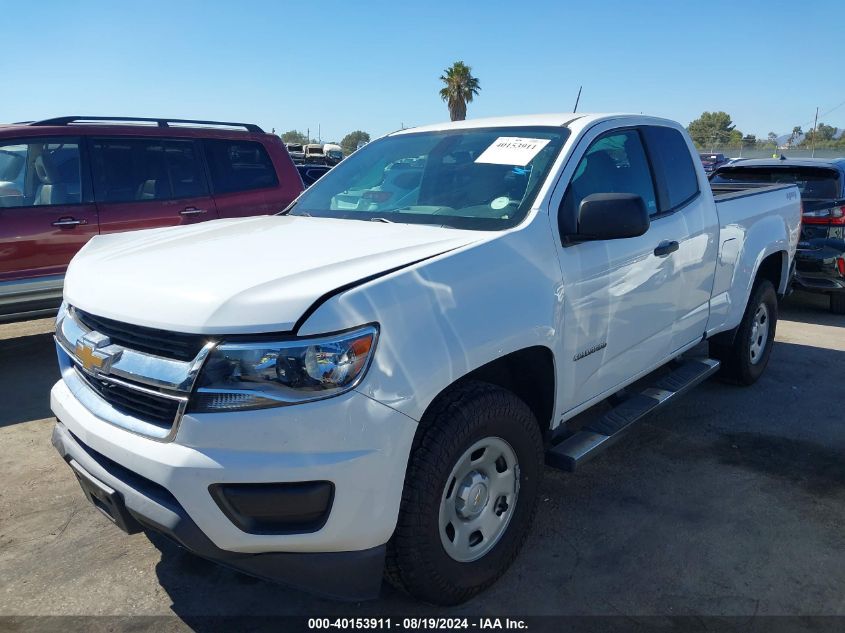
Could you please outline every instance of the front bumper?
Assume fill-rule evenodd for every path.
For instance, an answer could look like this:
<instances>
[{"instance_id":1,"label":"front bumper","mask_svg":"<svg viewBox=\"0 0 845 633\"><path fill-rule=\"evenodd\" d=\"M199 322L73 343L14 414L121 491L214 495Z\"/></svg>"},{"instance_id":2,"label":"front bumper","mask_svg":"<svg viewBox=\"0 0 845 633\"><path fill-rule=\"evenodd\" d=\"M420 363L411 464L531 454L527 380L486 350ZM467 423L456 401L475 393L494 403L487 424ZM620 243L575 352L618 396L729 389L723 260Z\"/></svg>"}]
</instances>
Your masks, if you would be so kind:
<instances>
[{"instance_id":1,"label":"front bumper","mask_svg":"<svg viewBox=\"0 0 845 633\"><path fill-rule=\"evenodd\" d=\"M105 422L86 409L60 379L51 392L51 406L58 420L52 441L66 462L73 462L119 494L131 521L163 534L198 555L251 574L334 597L360 599L376 596L380 585L385 545L395 527L407 461L416 426L413 420L356 392L306 405L239 413L219 413L184 417L173 443L146 438ZM208 488L217 484L295 482L327 479L335 485L334 498L328 519L320 529L308 533L252 534L239 529L214 500Z\"/></svg>"},{"instance_id":2,"label":"front bumper","mask_svg":"<svg viewBox=\"0 0 845 633\"><path fill-rule=\"evenodd\" d=\"M811 249L801 249L796 252L795 260L796 264L796 273L793 282L796 287L806 291L826 293L837 292L845 292L845 279L839 272L837 260L845 255L845 248L841 248L843 244L839 241L834 244L823 244Z\"/></svg>"}]
</instances>

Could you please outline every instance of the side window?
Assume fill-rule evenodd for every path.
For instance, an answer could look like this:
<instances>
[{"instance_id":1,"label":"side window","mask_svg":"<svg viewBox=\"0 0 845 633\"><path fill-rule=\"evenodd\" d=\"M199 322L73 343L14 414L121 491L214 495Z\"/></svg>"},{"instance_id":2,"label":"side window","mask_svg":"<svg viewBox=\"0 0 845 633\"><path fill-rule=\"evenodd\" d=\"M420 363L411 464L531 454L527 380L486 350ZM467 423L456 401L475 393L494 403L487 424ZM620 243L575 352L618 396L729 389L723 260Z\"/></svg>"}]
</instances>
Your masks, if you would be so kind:
<instances>
[{"instance_id":1,"label":"side window","mask_svg":"<svg viewBox=\"0 0 845 633\"><path fill-rule=\"evenodd\" d=\"M264 147L259 143L250 141L206 140L205 145L214 193L225 193L272 187L279 184L274 166Z\"/></svg>"},{"instance_id":2,"label":"side window","mask_svg":"<svg viewBox=\"0 0 845 633\"><path fill-rule=\"evenodd\" d=\"M660 212L672 211L685 204L699 193L697 174L689 149L681 132L670 127L646 126L644 131L647 148L653 164L657 178ZM716 164L725 159L720 154L716 159Z\"/></svg>"},{"instance_id":3,"label":"side window","mask_svg":"<svg viewBox=\"0 0 845 633\"><path fill-rule=\"evenodd\" d=\"M82 199L79 138L56 138L52 139L29 139L0 143L0 208L78 204Z\"/></svg>"},{"instance_id":4,"label":"side window","mask_svg":"<svg viewBox=\"0 0 845 633\"><path fill-rule=\"evenodd\" d=\"M574 224L581 201L589 195L599 193L632 193L642 196L650 215L655 215L658 210L651 172L639 134L634 129L621 132L612 132L595 140L580 161L571 180L561 205L559 218L562 233L574 233L576 228Z\"/></svg>"},{"instance_id":5,"label":"side window","mask_svg":"<svg viewBox=\"0 0 845 633\"><path fill-rule=\"evenodd\" d=\"M92 140L91 152L95 195L97 202L123 202L163 200L201 196L207 194L207 187L194 142L187 140L149 139L126 138L122 139L96 139Z\"/></svg>"}]
</instances>

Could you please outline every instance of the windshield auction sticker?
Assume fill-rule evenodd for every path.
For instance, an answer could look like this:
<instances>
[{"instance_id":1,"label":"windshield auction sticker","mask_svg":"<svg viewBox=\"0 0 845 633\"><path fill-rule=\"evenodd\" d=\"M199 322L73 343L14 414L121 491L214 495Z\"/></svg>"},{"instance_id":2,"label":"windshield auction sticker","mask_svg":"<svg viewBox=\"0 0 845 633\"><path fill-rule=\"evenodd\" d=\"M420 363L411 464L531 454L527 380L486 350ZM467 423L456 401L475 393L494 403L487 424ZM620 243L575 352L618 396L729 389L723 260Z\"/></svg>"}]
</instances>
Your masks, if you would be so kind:
<instances>
[{"instance_id":1,"label":"windshield auction sticker","mask_svg":"<svg viewBox=\"0 0 845 633\"><path fill-rule=\"evenodd\" d=\"M476 158L475 163L498 164L504 165L525 166L549 143L550 139L544 139L513 137L499 137L485 150Z\"/></svg>"}]
</instances>

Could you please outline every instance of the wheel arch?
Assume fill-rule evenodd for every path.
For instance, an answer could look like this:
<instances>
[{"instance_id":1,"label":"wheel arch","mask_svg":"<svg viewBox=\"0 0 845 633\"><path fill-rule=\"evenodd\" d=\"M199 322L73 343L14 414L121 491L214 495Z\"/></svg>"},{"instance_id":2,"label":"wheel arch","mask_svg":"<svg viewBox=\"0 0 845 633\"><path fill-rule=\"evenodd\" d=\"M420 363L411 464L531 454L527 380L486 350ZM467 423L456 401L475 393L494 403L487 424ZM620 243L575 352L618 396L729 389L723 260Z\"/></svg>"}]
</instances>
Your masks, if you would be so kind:
<instances>
[{"instance_id":1,"label":"wheel arch","mask_svg":"<svg viewBox=\"0 0 845 633\"><path fill-rule=\"evenodd\" d=\"M436 409L438 402L457 386L472 381L484 382L508 390L528 405L537 420L544 441L548 437L554 417L556 386L556 369L554 355L551 349L542 345L534 345L517 350L490 361L468 372L442 389L427 406L420 422L420 428L424 428L430 417L430 412Z\"/></svg>"}]
</instances>

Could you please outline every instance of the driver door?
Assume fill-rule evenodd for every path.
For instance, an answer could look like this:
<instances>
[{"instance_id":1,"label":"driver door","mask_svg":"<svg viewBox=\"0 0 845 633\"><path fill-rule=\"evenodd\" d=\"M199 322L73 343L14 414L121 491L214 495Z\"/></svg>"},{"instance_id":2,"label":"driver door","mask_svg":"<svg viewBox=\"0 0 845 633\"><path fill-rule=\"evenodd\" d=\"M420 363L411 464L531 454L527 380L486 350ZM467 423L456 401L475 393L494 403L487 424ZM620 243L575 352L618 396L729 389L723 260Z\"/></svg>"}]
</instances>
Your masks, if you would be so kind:
<instances>
[{"instance_id":1,"label":"driver door","mask_svg":"<svg viewBox=\"0 0 845 633\"><path fill-rule=\"evenodd\" d=\"M574 218L582 198L595 193L635 193L643 198L652 220L648 231L640 237L610 240L558 242L565 293L559 323L562 365L559 372L558 396L566 411L580 410L616 391L633 377L649 372L664 362L671 351L676 310L675 299L681 290L679 276L673 273L671 258L657 248L672 240L672 229L662 218L655 218L658 208L654 180L639 129L614 129L606 123L604 133L600 127L581 141L582 154L570 176L560 181L567 184L559 198L559 228L563 227Z\"/></svg>"}]
</instances>

